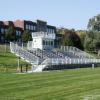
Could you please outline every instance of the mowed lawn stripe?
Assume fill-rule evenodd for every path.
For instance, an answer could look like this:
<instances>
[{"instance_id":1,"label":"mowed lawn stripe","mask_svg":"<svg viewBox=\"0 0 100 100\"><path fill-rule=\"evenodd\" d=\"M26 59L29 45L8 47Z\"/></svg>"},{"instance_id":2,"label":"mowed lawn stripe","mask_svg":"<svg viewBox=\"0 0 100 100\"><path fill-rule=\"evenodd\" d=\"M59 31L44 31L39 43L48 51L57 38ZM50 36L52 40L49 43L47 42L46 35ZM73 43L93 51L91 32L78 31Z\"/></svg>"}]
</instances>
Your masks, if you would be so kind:
<instances>
[{"instance_id":1,"label":"mowed lawn stripe","mask_svg":"<svg viewBox=\"0 0 100 100\"><path fill-rule=\"evenodd\" d=\"M77 100L81 98L81 97L90 93L95 94L93 91L97 92L97 94L100 93L100 74L100 69L98 68L95 69L79 69L71 70L61 71L47 72L31 74L9 74L11 73L5 74L1 73L0 76L0 97L7 96L13 96L17 99L30 100L61 100L59 99L64 100L68 99L71 100L70 98L72 98L72 100Z\"/></svg>"}]
</instances>

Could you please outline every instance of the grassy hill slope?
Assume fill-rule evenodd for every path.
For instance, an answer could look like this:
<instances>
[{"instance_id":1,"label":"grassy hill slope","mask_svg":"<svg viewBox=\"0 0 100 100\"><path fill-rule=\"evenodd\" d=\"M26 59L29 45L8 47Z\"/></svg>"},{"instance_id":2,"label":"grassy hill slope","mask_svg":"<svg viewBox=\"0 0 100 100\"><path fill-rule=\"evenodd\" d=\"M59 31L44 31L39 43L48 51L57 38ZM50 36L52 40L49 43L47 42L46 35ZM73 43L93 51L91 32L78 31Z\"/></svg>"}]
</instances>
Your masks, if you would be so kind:
<instances>
[{"instance_id":1,"label":"grassy hill slope","mask_svg":"<svg viewBox=\"0 0 100 100\"><path fill-rule=\"evenodd\" d=\"M16 70L18 66L18 57L14 54L10 53L10 50L9 45L6 45L6 47L3 43L3 45L0 45L0 72L5 72L5 68L6 68L6 72L16 72ZM21 64L25 66L23 66L24 68L27 63L30 67L30 64L29 64L23 60L21 58L20 61L20 66Z\"/></svg>"},{"instance_id":2,"label":"grassy hill slope","mask_svg":"<svg viewBox=\"0 0 100 100\"><path fill-rule=\"evenodd\" d=\"M79 69L60 71L56 71L39 73L25 74L9 74L0 73L0 100L100 100L100 68L96 68L94 69ZM89 99L86 99L87 98Z\"/></svg>"}]
</instances>

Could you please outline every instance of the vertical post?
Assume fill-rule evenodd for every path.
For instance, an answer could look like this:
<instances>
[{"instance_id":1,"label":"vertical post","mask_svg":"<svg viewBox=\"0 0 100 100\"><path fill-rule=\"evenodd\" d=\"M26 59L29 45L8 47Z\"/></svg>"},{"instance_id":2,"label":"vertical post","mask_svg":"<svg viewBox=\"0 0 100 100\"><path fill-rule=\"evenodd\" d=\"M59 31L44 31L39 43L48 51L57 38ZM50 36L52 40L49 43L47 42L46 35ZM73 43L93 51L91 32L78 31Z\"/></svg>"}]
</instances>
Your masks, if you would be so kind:
<instances>
[{"instance_id":1,"label":"vertical post","mask_svg":"<svg viewBox=\"0 0 100 100\"><path fill-rule=\"evenodd\" d=\"M7 47L5 42L5 54L7 51Z\"/></svg>"},{"instance_id":2,"label":"vertical post","mask_svg":"<svg viewBox=\"0 0 100 100\"><path fill-rule=\"evenodd\" d=\"M28 69L28 65L26 63L26 73Z\"/></svg>"},{"instance_id":3,"label":"vertical post","mask_svg":"<svg viewBox=\"0 0 100 100\"><path fill-rule=\"evenodd\" d=\"M23 72L22 69L22 63L21 66L21 74Z\"/></svg>"},{"instance_id":4,"label":"vertical post","mask_svg":"<svg viewBox=\"0 0 100 100\"><path fill-rule=\"evenodd\" d=\"M42 60L43 58L43 49L42 51Z\"/></svg>"},{"instance_id":5,"label":"vertical post","mask_svg":"<svg viewBox=\"0 0 100 100\"><path fill-rule=\"evenodd\" d=\"M18 68L17 69L19 73L20 69L20 67L19 69L20 63L20 57L18 57Z\"/></svg>"},{"instance_id":6,"label":"vertical post","mask_svg":"<svg viewBox=\"0 0 100 100\"><path fill-rule=\"evenodd\" d=\"M92 69L94 69L94 64L92 64Z\"/></svg>"},{"instance_id":7,"label":"vertical post","mask_svg":"<svg viewBox=\"0 0 100 100\"><path fill-rule=\"evenodd\" d=\"M32 73L34 69L34 67L33 63L31 67Z\"/></svg>"},{"instance_id":8,"label":"vertical post","mask_svg":"<svg viewBox=\"0 0 100 100\"><path fill-rule=\"evenodd\" d=\"M69 64L72 64L72 60L70 58L69 60Z\"/></svg>"},{"instance_id":9,"label":"vertical post","mask_svg":"<svg viewBox=\"0 0 100 100\"><path fill-rule=\"evenodd\" d=\"M23 41L22 43L22 50L23 48Z\"/></svg>"},{"instance_id":10,"label":"vertical post","mask_svg":"<svg viewBox=\"0 0 100 100\"><path fill-rule=\"evenodd\" d=\"M39 62L39 58L37 58L37 64L36 62L37 66Z\"/></svg>"},{"instance_id":11,"label":"vertical post","mask_svg":"<svg viewBox=\"0 0 100 100\"><path fill-rule=\"evenodd\" d=\"M65 45L64 47L64 53L66 50Z\"/></svg>"}]
</instances>

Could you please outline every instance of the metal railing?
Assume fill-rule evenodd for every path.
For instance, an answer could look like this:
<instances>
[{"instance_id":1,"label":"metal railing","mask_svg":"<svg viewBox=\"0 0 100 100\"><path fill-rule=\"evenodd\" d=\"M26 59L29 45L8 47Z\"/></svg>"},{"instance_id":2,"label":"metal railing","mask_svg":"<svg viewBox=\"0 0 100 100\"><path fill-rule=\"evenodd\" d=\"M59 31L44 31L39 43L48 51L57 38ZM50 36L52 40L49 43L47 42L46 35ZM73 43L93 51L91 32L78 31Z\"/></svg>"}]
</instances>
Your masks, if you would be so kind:
<instances>
[{"instance_id":1,"label":"metal railing","mask_svg":"<svg viewBox=\"0 0 100 100\"><path fill-rule=\"evenodd\" d=\"M48 38L55 39L55 33L41 32L43 31L39 32L33 32L32 34L32 38L35 37L39 37Z\"/></svg>"},{"instance_id":2,"label":"metal railing","mask_svg":"<svg viewBox=\"0 0 100 100\"><path fill-rule=\"evenodd\" d=\"M75 55L83 58L96 58L93 56L88 53L86 53L86 52L79 49L75 47L71 46L61 46L60 49L64 52L71 52Z\"/></svg>"},{"instance_id":3,"label":"metal railing","mask_svg":"<svg viewBox=\"0 0 100 100\"><path fill-rule=\"evenodd\" d=\"M38 55L35 53L31 53L27 50L26 50L22 47L20 46L16 43L14 43L10 42L10 49L12 53L14 53L18 56L22 58L32 64L32 66L33 66L31 71L34 72L39 72L43 70L46 66L51 65L58 65L73 64L98 64L96 63L100 64L100 59L97 59L86 53L85 52L78 49L74 47L64 47L64 51L63 49L60 49L64 52L60 53L62 52L55 52L51 50L52 51L44 51L36 49L36 51L38 54ZM81 57L68 57L67 57L65 53L67 53L65 52L69 53L69 55L69 56L73 56L72 55L71 54L79 56ZM70 52L72 53L70 54L69 51ZM53 55L50 55L51 54ZM45 57L42 57L43 56Z\"/></svg>"},{"instance_id":4,"label":"metal railing","mask_svg":"<svg viewBox=\"0 0 100 100\"><path fill-rule=\"evenodd\" d=\"M32 54L26 50L19 46L15 43L10 42L10 48L11 52L16 54L18 56L30 63L33 64L34 64L38 65L40 60L39 57L36 56Z\"/></svg>"},{"instance_id":5,"label":"metal railing","mask_svg":"<svg viewBox=\"0 0 100 100\"><path fill-rule=\"evenodd\" d=\"M70 59L56 58L48 58L50 59L46 59L42 64L53 65L57 65L70 64L94 64L99 63L100 65L100 59Z\"/></svg>"}]
</instances>

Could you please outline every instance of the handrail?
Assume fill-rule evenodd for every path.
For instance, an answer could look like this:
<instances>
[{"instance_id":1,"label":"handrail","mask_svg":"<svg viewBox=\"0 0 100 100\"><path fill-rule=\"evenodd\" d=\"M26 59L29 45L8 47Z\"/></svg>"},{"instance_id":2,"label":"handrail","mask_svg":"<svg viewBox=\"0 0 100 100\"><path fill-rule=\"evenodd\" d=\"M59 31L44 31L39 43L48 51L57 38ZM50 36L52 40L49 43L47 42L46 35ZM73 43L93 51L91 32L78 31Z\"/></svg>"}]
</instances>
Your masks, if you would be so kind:
<instances>
[{"instance_id":1,"label":"handrail","mask_svg":"<svg viewBox=\"0 0 100 100\"><path fill-rule=\"evenodd\" d=\"M45 65L43 64L48 65L53 65L66 64L91 64L100 63L100 59L70 59L56 58L50 58L48 59L47 59L41 64Z\"/></svg>"},{"instance_id":2,"label":"handrail","mask_svg":"<svg viewBox=\"0 0 100 100\"><path fill-rule=\"evenodd\" d=\"M19 56L32 64L39 64L39 57L36 56L32 54L26 50L17 45L17 44L10 42L10 49L12 53L14 53L18 56Z\"/></svg>"},{"instance_id":3,"label":"handrail","mask_svg":"<svg viewBox=\"0 0 100 100\"><path fill-rule=\"evenodd\" d=\"M94 56L90 55L90 54L83 51L75 47L71 46L62 46L59 48L65 52L72 52L78 56L86 57L91 58L96 58Z\"/></svg>"}]
</instances>

